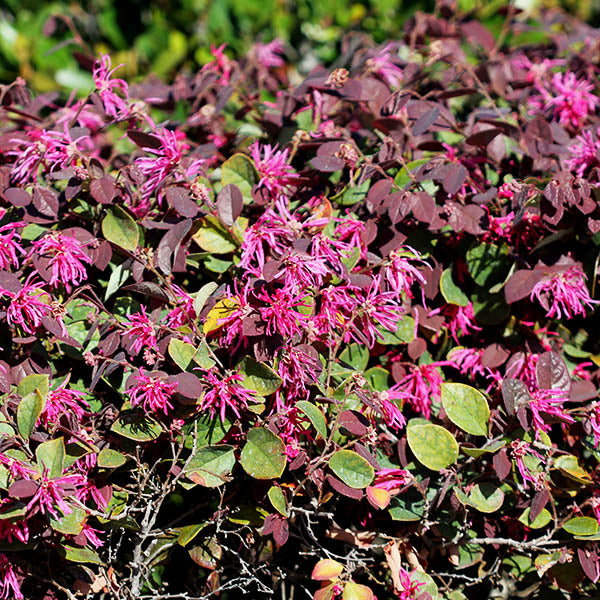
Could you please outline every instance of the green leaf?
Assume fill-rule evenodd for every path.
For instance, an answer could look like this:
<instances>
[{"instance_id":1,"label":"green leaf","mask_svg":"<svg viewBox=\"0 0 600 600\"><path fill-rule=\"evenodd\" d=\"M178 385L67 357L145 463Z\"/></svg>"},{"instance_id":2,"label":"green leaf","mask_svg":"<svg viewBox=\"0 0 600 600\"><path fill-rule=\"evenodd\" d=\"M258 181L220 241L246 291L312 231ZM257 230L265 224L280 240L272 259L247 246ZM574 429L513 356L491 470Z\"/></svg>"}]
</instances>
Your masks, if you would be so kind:
<instances>
[{"instance_id":1,"label":"green leaf","mask_svg":"<svg viewBox=\"0 0 600 600\"><path fill-rule=\"evenodd\" d=\"M126 463L127 457L121 453L115 450L108 448L104 448L99 452L97 459L97 463L98 467L111 469L119 467Z\"/></svg>"},{"instance_id":2,"label":"green leaf","mask_svg":"<svg viewBox=\"0 0 600 600\"><path fill-rule=\"evenodd\" d=\"M175 338L172 338L169 343L168 350L169 355L182 371L186 371L196 354L196 348L191 344Z\"/></svg>"},{"instance_id":3,"label":"green leaf","mask_svg":"<svg viewBox=\"0 0 600 600\"><path fill-rule=\"evenodd\" d=\"M49 376L42 374L35 374L24 377L17 386L17 392L19 396L23 397L38 390L44 399L45 399L49 391Z\"/></svg>"},{"instance_id":4,"label":"green leaf","mask_svg":"<svg viewBox=\"0 0 600 600\"><path fill-rule=\"evenodd\" d=\"M235 463L234 446L224 445L206 446L198 450L188 463L185 469L185 474L187 478L202 486L211 488L219 486L229 481L230 475Z\"/></svg>"},{"instance_id":5,"label":"green leaf","mask_svg":"<svg viewBox=\"0 0 600 600\"><path fill-rule=\"evenodd\" d=\"M574 517L565 522L562 527L566 531L574 535L583 536L593 535L598 533L599 526L597 519L590 517Z\"/></svg>"},{"instance_id":6,"label":"green leaf","mask_svg":"<svg viewBox=\"0 0 600 600\"><path fill-rule=\"evenodd\" d=\"M374 469L367 460L355 452L350 450L338 450L329 460L329 466L334 473L347 485L352 488L357 489L365 488L373 482L374 474Z\"/></svg>"},{"instance_id":7,"label":"green leaf","mask_svg":"<svg viewBox=\"0 0 600 600\"><path fill-rule=\"evenodd\" d=\"M499 246L494 244L481 243L466 251L466 262L469 273L477 285L489 288L496 283L504 281L510 269L510 260L508 254L509 251L506 245Z\"/></svg>"},{"instance_id":8,"label":"green leaf","mask_svg":"<svg viewBox=\"0 0 600 600\"><path fill-rule=\"evenodd\" d=\"M550 512L544 508L537 516L534 521L530 521L529 514L530 516L530 509L528 506L523 512L519 518L519 522L532 529L537 529L545 527L550 522L552 518Z\"/></svg>"},{"instance_id":9,"label":"green leaf","mask_svg":"<svg viewBox=\"0 0 600 600\"><path fill-rule=\"evenodd\" d=\"M139 240L139 232L137 224L131 216L121 207L117 205L112 205L107 209L107 213L102 222L102 232L106 240L124 249L132 252L136 250Z\"/></svg>"},{"instance_id":10,"label":"green leaf","mask_svg":"<svg viewBox=\"0 0 600 600\"><path fill-rule=\"evenodd\" d=\"M45 399L40 392L36 390L37 391L27 394L20 402L17 409L17 427L20 434L23 438L28 439L35 429L36 424L42 412L45 405Z\"/></svg>"},{"instance_id":11,"label":"green leaf","mask_svg":"<svg viewBox=\"0 0 600 600\"><path fill-rule=\"evenodd\" d=\"M90 548L86 547L80 547L64 544L61 549L64 556L68 561L79 563L103 564L98 554Z\"/></svg>"},{"instance_id":12,"label":"green leaf","mask_svg":"<svg viewBox=\"0 0 600 600\"><path fill-rule=\"evenodd\" d=\"M495 440L494 442L490 443L485 446L481 448L473 448L462 446L461 449L463 453L471 457L477 458L487 453L494 453L506 445L506 441L502 440Z\"/></svg>"},{"instance_id":13,"label":"green leaf","mask_svg":"<svg viewBox=\"0 0 600 600\"><path fill-rule=\"evenodd\" d=\"M183 547L184 547L189 543L206 527L207 527L208 523L202 523L200 524L195 524L186 526L181 528L178 535L177 539L177 543Z\"/></svg>"},{"instance_id":14,"label":"green leaf","mask_svg":"<svg viewBox=\"0 0 600 600\"><path fill-rule=\"evenodd\" d=\"M346 346L339 356L339 360L344 364L349 366L358 371L364 371L369 361L369 349L363 344L359 344L353 343Z\"/></svg>"},{"instance_id":15,"label":"green leaf","mask_svg":"<svg viewBox=\"0 0 600 600\"><path fill-rule=\"evenodd\" d=\"M215 254L227 254L236 250L240 243L234 237L218 220L211 216L208 216L201 220L201 224L199 229L193 236L194 241L205 251Z\"/></svg>"},{"instance_id":16,"label":"green leaf","mask_svg":"<svg viewBox=\"0 0 600 600\"><path fill-rule=\"evenodd\" d=\"M50 478L60 477L63 472L63 467L65 456L65 450L64 439L62 437L44 442L39 445L36 450L36 456L39 471L47 470Z\"/></svg>"},{"instance_id":17,"label":"green leaf","mask_svg":"<svg viewBox=\"0 0 600 600\"><path fill-rule=\"evenodd\" d=\"M477 509L479 511L485 513L491 513L500 509L504 501L504 493L500 488L491 483L485 483L477 484L472 488L468 497L470 505Z\"/></svg>"},{"instance_id":18,"label":"green leaf","mask_svg":"<svg viewBox=\"0 0 600 600\"><path fill-rule=\"evenodd\" d=\"M152 441L158 438L162 432L162 428L159 422L149 416L137 411L123 411L117 420L111 425L111 431L129 439L140 442Z\"/></svg>"},{"instance_id":19,"label":"green leaf","mask_svg":"<svg viewBox=\"0 0 600 600\"><path fill-rule=\"evenodd\" d=\"M252 188L259 182L259 176L252 160L244 154L236 153L221 166L221 182L223 187L229 184L235 184L240 190L245 200L252 201Z\"/></svg>"},{"instance_id":20,"label":"green leaf","mask_svg":"<svg viewBox=\"0 0 600 600\"><path fill-rule=\"evenodd\" d=\"M87 517L87 513L79 507L71 507L73 512L58 519L55 519L50 516L50 525L54 530L67 535L78 535L82 529Z\"/></svg>"},{"instance_id":21,"label":"green leaf","mask_svg":"<svg viewBox=\"0 0 600 600\"><path fill-rule=\"evenodd\" d=\"M246 356L238 363L237 368L240 372L243 378L241 385L247 389L254 390L259 396L268 396L273 393L280 387L282 380L273 369L266 364L255 360L252 357Z\"/></svg>"},{"instance_id":22,"label":"green leaf","mask_svg":"<svg viewBox=\"0 0 600 600\"><path fill-rule=\"evenodd\" d=\"M306 415L312 424L323 439L327 439L327 426L326 419L322 411L315 405L307 401L299 401L295 403L297 408Z\"/></svg>"},{"instance_id":23,"label":"green leaf","mask_svg":"<svg viewBox=\"0 0 600 600\"><path fill-rule=\"evenodd\" d=\"M268 490L267 495L272 505L282 516L287 517L289 513L288 512L287 503L284 495L280 487L276 485L274 485Z\"/></svg>"},{"instance_id":24,"label":"green leaf","mask_svg":"<svg viewBox=\"0 0 600 600\"><path fill-rule=\"evenodd\" d=\"M461 383L443 383L441 389L441 394L442 404L447 415L450 421L468 433L475 435L487 436L488 432L488 424L490 413L489 407L485 396L475 388Z\"/></svg>"},{"instance_id":25,"label":"green leaf","mask_svg":"<svg viewBox=\"0 0 600 600\"><path fill-rule=\"evenodd\" d=\"M383 336L378 340L380 344L389 345L404 344L412 342L415 336L415 323L413 318L409 316L405 316L398 322L398 326L396 332L391 332L383 328L379 328L379 331Z\"/></svg>"},{"instance_id":26,"label":"green leaf","mask_svg":"<svg viewBox=\"0 0 600 600\"><path fill-rule=\"evenodd\" d=\"M247 441L240 455L240 462L245 471L251 476L256 479L272 479L280 477L285 469L286 463L285 446L282 440L276 435L266 428L256 428L250 430L247 435Z\"/></svg>"},{"instance_id":27,"label":"green leaf","mask_svg":"<svg viewBox=\"0 0 600 600\"><path fill-rule=\"evenodd\" d=\"M412 182L411 173L417 170L420 166L429 162L430 158L424 158L422 159L418 159L410 162L397 173L394 179L394 183L400 187L400 188L404 188Z\"/></svg>"},{"instance_id":28,"label":"green leaf","mask_svg":"<svg viewBox=\"0 0 600 600\"><path fill-rule=\"evenodd\" d=\"M453 304L464 307L469 304L469 299L459 287L453 282L451 268L449 268L444 270L440 279L440 290L447 303Z\"/></svg>"},{"instance_id":29,"label":"green leaf","mask_svg":"<svg viewBox=\"0 0 600 600\"><path fill-rule=\"evenodd\" d=\"M592 483L592 479L589 473L582 468L579 464L577 457L565 454L558 457L554 460L552 468L561 470L561 473L570 479L578 483L586 485Z\"/></svg>"},{"instance_id":30,"label":"green leaf","mask_svg":"<svg viewBox=\"0 0 600 600\"><path fill-rule=\"evenodd\" d=\"M368 383L372 390L382 392L389 389L389 372L381 366L376 366L365 371L364 375Z\"/></svg>"},{"instance_id":31,"label":"green leaf","mask_svg":"<svg viewBox=\"0 0 600 600\"><path fill-rule=\"evenodd\" d=\"M196 315L200 315L201 312L205 304L208 299L214 292L218 288L218 284L215 282L209 282L201 287L199 291L193 294L194 300L193 307Z\"/></svg>"},{"instance_id":32,"label":"green leaf","mask_svg":"<svg viewBox=\"0 0 600 600\"><path fill-rule=\"evenodd\" d=\"M409 447L415 456L423 465L432 470L437 471L446 468L455 462L458 457L458 445L453 435L441 426L430 424L426 425L416 425L407 428L407 439Z\"/></svg>"},{"instance_id":33,"label":"green leaf","mask_svg":"<svg viewBox=\"0 0 600 600\"><path fill-rule=\"evenodd\" d=\"M388 509L389 514L393 520L410 522L421 520L425 512L425 499L413 486L404 492L396 496L392 496ZM435 492L435 488L429 488L427 495L427 499L432 502Z\"/></svg>"},{"instance_id":34,"label":"green leaf","mask_svg":"<svg viewBox=\"0 0 600 600\"><path fill-rule=\"evenodd\" d=\"M362 201L365 197L370 187L370 179L368 179L361 184L351 187L347 187L339 197L334 198L337 204L343 206L350 206Z\"/></svg>"}]
</instances>

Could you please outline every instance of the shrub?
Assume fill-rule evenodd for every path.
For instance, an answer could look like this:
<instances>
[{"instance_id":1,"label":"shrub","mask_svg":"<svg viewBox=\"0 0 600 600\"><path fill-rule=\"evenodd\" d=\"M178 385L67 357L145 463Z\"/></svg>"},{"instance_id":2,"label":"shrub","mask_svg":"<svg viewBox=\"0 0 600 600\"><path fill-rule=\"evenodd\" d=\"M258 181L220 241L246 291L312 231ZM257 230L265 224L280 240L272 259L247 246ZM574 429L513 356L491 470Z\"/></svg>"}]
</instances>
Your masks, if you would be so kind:
<instances>
[{"instance_id":1,"label":"shrub","mask_svg":"<svg viewBox=\"0 0 600 600\"><path fill-rule=\"evenodd\" d=\"M599 358L595 294L600 240L597 70L599 33L573 20L548 15L551 44L519 45L533 33L510 10L497 40L480 22L456 18L446 6L438 16L418 15L407 26L404 40L359 49L334 71L316 67L304 80L290 85L279 45L259 46L237 63L215 48L213 63L168 85L154 78L130 87L107 56L86 59L96 88L80 101L31 96L22 79L2 89L0 296L1 300L0 597L235 598L245 591L257 597L374 598L459 598L595 592L599 571L598 553L600 412L596 401Z\"/></svg>"}]
</instances>

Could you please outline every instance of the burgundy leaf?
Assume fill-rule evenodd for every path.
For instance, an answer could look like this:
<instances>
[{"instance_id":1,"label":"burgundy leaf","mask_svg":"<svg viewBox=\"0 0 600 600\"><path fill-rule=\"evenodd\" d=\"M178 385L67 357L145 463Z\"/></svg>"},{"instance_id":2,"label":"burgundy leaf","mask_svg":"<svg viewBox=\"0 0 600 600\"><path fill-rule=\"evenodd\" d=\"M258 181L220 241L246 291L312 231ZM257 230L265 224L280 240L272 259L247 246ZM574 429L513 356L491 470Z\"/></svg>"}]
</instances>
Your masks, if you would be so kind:
<instances>
[{"instance_id":1,"label":"burgundy leaf","mask_svg":"<svg viewBox=\"0 0 600 600\"><path fill-rule=\"evenodd\" d=\"M161 148L162 144L159 138L156 136L139 131L131 129L127 131L127 136L137 145L142 148L146 148L155 149Z\"/></svg>"},{"instance_id":2,"label":"burgundy leaf","mask_svg":"<svg viewBox=\"0 0 600 600\"><path fill-rule=\"evenodd\" d=\"M531 270L517 270L508 280L504 288L505 297L508 304L511 304L528 296L529 296L534 286L546 276L541 271Z\"/></svg>"},{"instance_id":3,"label":"burgundy leaf","mask_svg":"<svg viewBox=\"0 0 600 600\"><path fill-rule=\"evenodd\" d=\"M502 449L493 455L493 463L494 469L497 475L500 480L504 480L508 476L511 471L512 465L510 460L505 449Z\"/></svg>"},{"instance_id":4,"label":"burgundy leaf","mask_svg":"<svg viewBox=\"0 0 600 600\"><path fill-rule=\"evenodd\" d=\"M557 352L548 351L541 354L536 365L536 377L538 385L541 389L556 389L565 391L568 395L571 387L571 378L567 367L561 356Z\"/></svg>"},{"instance_id":5,"label":"burgundy leaf","mask_svg":"<svg viewBox=\"0 0 600 600\"><path fill-rule=\"evenodd\" d=\"M477 132L472 134L466 138L465 142L471 145L481 146L485 146L493 140L497 136L503 133L503 130L500 128L489 128Z\"/></svg>"},{"instance_id":6,"label":"burgundy leaf","mask_svg":"<svg viewBox=\"0 0 600 600\"><path fill-rule=\"evenodd\" d=\"M338 416L338 425L346 430L350 433L357 436L362 436L366 434L369 428L369 422L361 413L351 410L345 410Z\"/></svg>"},{"instance_id":7,"label":"burgundy leaf","mask_svg":"<svg viewBox=\"0 0 600 600\"><path fill-rule=\"evenodd\" d=\"M343 160L337 157L333 156L317 156L310 161L311 166L315 169L321 172L334 172L339 170L343 168L345 164Z\"/></svg>"},{"instance_id":8,"label":"burgundy leaf","mask_svg":"<svg viewBox=\"0 0 600 600\"><path fill-rule=\"evenodd\" d=\"M35 481L22 479L14 482L8 489L8 493L10 497L14 498L25 499L34 496L40 486Z\"/></svg>"},{"instance_id":9,"label":"burgundy leaf","mask_svg":"<svg viewBox=\"0 0 600 600\"><path fill-rule=\"evenodd\" d=\"M101 178L92 180L90 184L90 193L95 200L101 204L108 205L112 203L116 192L116 186L111 177L107 175L103 175Z\"/></svg>"},{"instance_id":10,"label":"burgundy leaf","mask_svg":"<svg viewBox=\"0 0 600 600\"><path fill-rule=\"evenodd\" d=\"M33 195L33 204L38 211L43 215L49 217L56 217L58 213L59 207L58 199L54 191L46 188L35 187Z\"/></svg>"},{"instance_id":11,"label":"burgundy leaf","mask_svg":"<svg viewBox=\"0 0 600 600\"><path fill-rule=\"evenodd\" d=\"M363 491L359 489L352 488L348 486L336 477L330 474L331 475L327 475L327 481L332 488L339 493L343 495L353 499L360 500L363 496Z\"/></svg>"},{"instance_id":12,"label":"burgundy leaf","mask_svg":"<svg viewBox=\"0 0 600 600\"><path fill-rule=\"evenodd\" d=\"M176 392L189 399L198 399L202 394L204 388L200 379L192 373L184 372L186 373L180 373L169 379L176 382L177 382Z\"/></svg>"},{"instance_id":13,"label":"burgundy leaf","mask_svg":"<svg viewBox=\"0 0 600 600\"><path fill-rule=\"evenodd\" d=\"M600 577L600 562L596 548L585 547L585 548L580 547L577 550L579 561L584 572L589 579L594 583L596 583Z\"/></svg>"},{"instance_id":14,"label":"burgundy leaf","mask_svg":"<svg viewBox=\"0 0 600 600\"><path fill-rule=\"evenodd\" d=\"M243 206L243 198L242 194L237 186L233 184L228 184L220 191L217 197L217 209L219 217L224 224L231 227L234 223L241 213Z\"/></svg>"},{"instance_id":15,"label":"burgundy leaf","mask_svg":"<svg viewBox=\"0 0 600 600\"><path fill-rule=\"evenodd\" d=\"M536 493L531 503L529 517L529 521L534 521L539 515L550 499L550 492L546 489L542 489Z\"/></svg>"},{"instance_id":16,"label":"burgundy leaf","mask_svg":"<svg viewBox=\"0 0 600 600\"><path fill-rule=\"evenodd\" d=\"M12 187L5 190L3 194L5 199L11 204L16 207L23 207L29 205L31 202L31 197L24 189L20 188L16 188Z\"/></svg>"},{"instance_id":17,"label":"burgundy leaf","mask_svg":"<svg viewBox=\"0 0 600 600\"><path fill-rule=\"evenodd\" d=\"M137 292L164 302L169 302L169 295L157 284L152 282L142 281L142 282L131 284L120 288L124 291L128 291Z\"/></svg>"},{"instance_id":18,"label":"burgundy leaf","mask_svg":"<svg viewBox=\"0 0 600 600\"><path fill-rule=\"evenodd\" d=\"M527 386L523 381L516 379L505 379L502 383L502 395L506 409L509 415L514 415L519 407L529 404L531 398Z\"/></svg>"},{"instance_id":19,"label":"burgundy leaf","mask_svg":"<svg viewBox=\"0 0 600 600\"><path fill-rule=\"evenodd\" d=\"M416 121L412 128L412 132L414 136L418 136L427 131L431 125L435 122L438 117L440 113L440 107L436 105L429 112L424 114L420 117Z\"/></svg>"}]
</instances>

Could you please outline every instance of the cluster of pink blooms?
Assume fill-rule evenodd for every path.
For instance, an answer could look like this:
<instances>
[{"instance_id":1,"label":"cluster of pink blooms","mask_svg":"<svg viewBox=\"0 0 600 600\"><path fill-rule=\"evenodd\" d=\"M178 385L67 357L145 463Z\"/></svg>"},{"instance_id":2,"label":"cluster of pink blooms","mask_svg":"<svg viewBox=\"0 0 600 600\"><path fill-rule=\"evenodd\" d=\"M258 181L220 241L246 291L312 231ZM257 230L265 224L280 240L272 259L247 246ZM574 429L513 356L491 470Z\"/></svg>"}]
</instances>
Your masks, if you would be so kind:
<instances>
[{"instance_id":1,"label":"cluster of pink blooms","mask_svg":"<svg viewBox=\"0 0 600 600\"><path fill-rule=\"evenodd\" d=\"M89 405L84 399L85 393L80 391L71 389L66 387L68 379L58 387L48 393L40 418L41 423L46 427L57 424L61 416L66 415L70 415L80 421L89 410Z\"/></svg>"},{"instance_id":2,"label":"cluster of pink blooms","mask_svg":"<svg viewBox=\"0 0 600 600\"><path fill-rule=\"evenodd\" d=\"M600 129L597 129L595 133L590 130L584 131L576 137L576 142L569 147L569 151L571 155L566 161L569 169L576 172L577 176L581 177L593 167L600 165L600 157L599 153L600 147L600 143L599 139L600 133Z\"/></svg>"},{"instance_id":3,"label":"cluster of pink blooms","mask_svg":"<svg viewBox=\"0 0 600 600\"><path fill-rule=\"evenodd\" d=\"M536 299L547 312L546 317L560 319L564 317L569 319L579 315L585 316L587 307L591 307L599 302L591 298L587 287L585 274L579 265L573 265L563 271L556 272L536 283L531 292L530 299Z\"/></svg>"},{"instance_id":4,"label":"cluster of pink blooms","mask_svg":"<svg viewBox=\"0 0 600 600\"><path fill-rule=\"evenodd\" d=\"M92 260L84 250L85 245L72 235L67 235L60 232L52 232L32 243L32 253L48 258L51 271L51 277L48 283L55 288L62 284L69 293L72 285L77 286L87 278L87 271L84 263L91 264Z\"/></svg>"},{"instance_id":5,"label":"cluster of pink blooms","mask_svg":"<svg viewBox=\"0 0 600 600\"><path fill-rule=\"evenodd\" d=\"M294 183L293 169L288 163L289 155L288 150L278 150L276 145L274 148L267 144L262 145L256 140L249 148L251 157L258 172L260 179L258 185L266 188L270 194L276 197Z\"/></svg>"},{"instance_id":6,"label":"cluster of pink blooms","mask_svg":"<svg viewBox=\"0 0 600 600\"><path fill-rule=\"evenodd\" d=\"M129 398L132 406L141 406L147 412L168 414L168 411L173 408L170 400L176 390L178 385L176 381L172 382L167 381L165 377L156 374L150 375L144 373L143 368L140 368L139 374L133 375L137 383L128 389Z\"/></svg>"},{"instance_id":7,"label":"cluster of pink blooms","mask_svg":"<svg viewBox=\"0 0 600 600\"><path fill-rule=\"evenodd\" d=\"M52 311L51 306L46 302L42 301L44 284L40 281L36 281L36 273L31 273L23 284L20 290L16 292L3 288L0 283L0 297L8 297L9 303L6 314L7 322L12 325L19 325L26 334L34 334L36 330L42 323L43 318L50 315Z\"/></svg>"},{"instance_id":8,"label":"cluster of pink blooms","mask_svg":"<svg viewBox=\"0 0 600 600\"><path fill-rule=\"evenodd\" d=\"M572 72L565 73L554 73L550 81L539 79L533 80L539 95L531 99L532 106L538 111L544 111L551 109L561 124L572 127L578 131L584 125L589 115L594 113L600 99L593 93L595 88L592 83L584 79L580 79Z\"/></svg>"},{"instance_id":9,"label":"cluster of pink blooms","mask_svg":"<svg viewBox=\"0 0 600 600\"><path fill-rule=\"evenodd\" d=\"M242 417L240 411L248 408L248 403L255 399L254 392L243 387L238 383L244 379L239 373L234 373L224 377L220 376L216 372L209 370L204 373L203 377L207 385L207 389L201 399L200 410L207 411L213 418L217 413L223 423L225 421L228 408L238 418Z\"/></svg>"}]
</instances>

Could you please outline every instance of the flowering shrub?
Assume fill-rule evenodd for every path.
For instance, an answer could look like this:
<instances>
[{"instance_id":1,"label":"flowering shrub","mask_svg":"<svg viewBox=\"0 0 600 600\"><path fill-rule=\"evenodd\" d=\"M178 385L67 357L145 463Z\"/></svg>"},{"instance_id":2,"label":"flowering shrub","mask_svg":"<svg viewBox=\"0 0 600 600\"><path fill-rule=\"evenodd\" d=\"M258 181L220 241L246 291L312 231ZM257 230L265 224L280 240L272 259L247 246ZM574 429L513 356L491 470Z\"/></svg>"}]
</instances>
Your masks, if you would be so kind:
<instances>
[{"instance_id":1,"label":"flowering shrub","mask_svg":"<svg viewBox=\"0 0 600 600\"><path fill-rule=\"evenodd\" d=\"M598 32L571 21L552 27L553 45L518 45L524 25L510 10L498 40L478 21L456 19L446 4L441 16L415 15L402 41L355 48L344 68L315 68L303 81L282 62L283 45L258 46L241 61L228 59L225 47L213 48L214 60L195 75L179 75L172 86L153 78L134 85L122 78L108 56L86 58L96 88L76 103L31 95L22 79L1 89L0 168L0 393L0 598L233 598L244 591L258 597L438 599L575 592L586 598L597 592L600 507L600 405L597 401L600 347L595 337L600 220L598 200Z\"/></svg>"}]
</instances>

